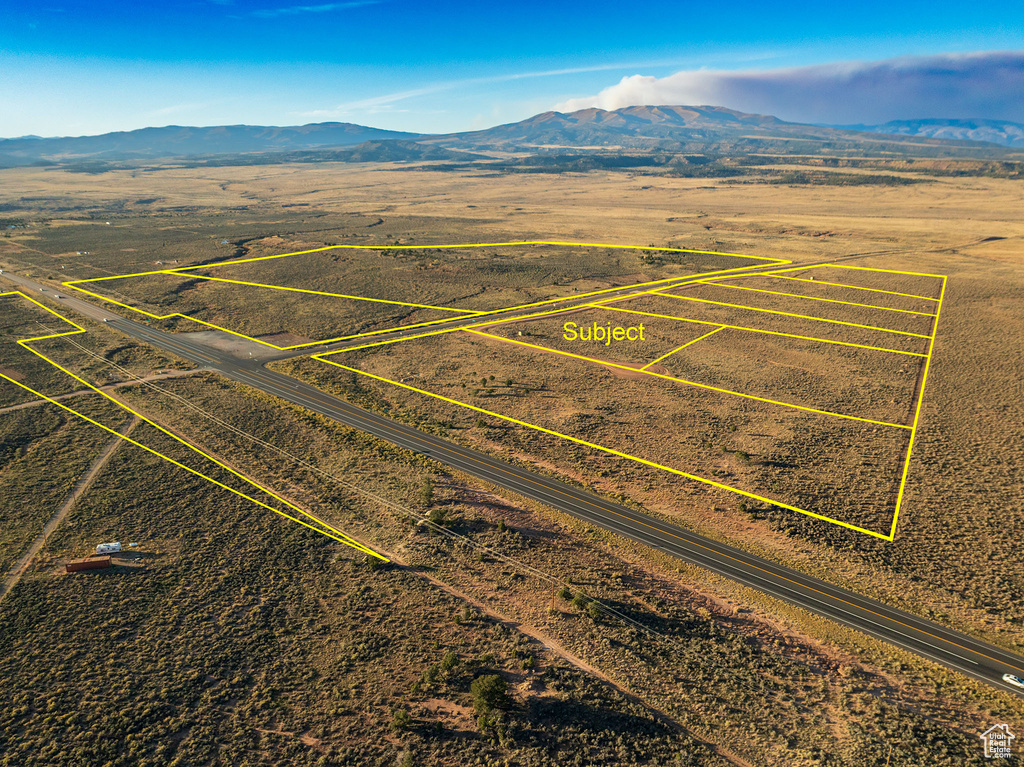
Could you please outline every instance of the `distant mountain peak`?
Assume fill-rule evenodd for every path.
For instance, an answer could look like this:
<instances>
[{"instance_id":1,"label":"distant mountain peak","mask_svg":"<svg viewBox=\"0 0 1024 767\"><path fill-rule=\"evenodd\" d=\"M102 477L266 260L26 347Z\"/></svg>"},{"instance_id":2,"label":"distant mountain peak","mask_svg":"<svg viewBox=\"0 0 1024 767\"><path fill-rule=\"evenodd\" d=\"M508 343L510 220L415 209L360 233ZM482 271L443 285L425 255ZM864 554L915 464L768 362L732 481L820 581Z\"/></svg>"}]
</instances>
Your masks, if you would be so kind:
<instances>
[{"instance_id":1,"label":"distant mountain peak","mask_svg":"<svg viewBox=\"0 0 1024 767\"><path fill-rule=\"evenodd\" d=\"M992 144L1024 148L1024 125L998 120L972 119L932 119L893 121L881 125L821 126L787 122L771 115L746 113L717 105L634 105L614 110L591 108L570 112L547 111L520 121L483 130L437 136L392 131L343 122L329 122L292 126L239 125L196 127L174 125L80 137L0 139L0 166L117 161L146 161L207 156L212 162L224 163L226 157L262 154L264 158L239 158L240 163L267 162L272 155L288 162L335 161L395 162L419 160L467 160L471 157L432 152L432 148L520 151L569 149L574 152L609 149L632 152L657 151L700 153L714 152L763 153L876 152L888 143L886 151L931 152L1001 157L1006 151ZM884 142L863 132L890 135ZM357 151L346 150L366 144ZM414 139L417 145L403 144Z\"/></svg>"},{"instance_id":2,"label":"distant mountain peak","mask_svg":"<svg viewBox=\"0 0 1024 767\"><path fill-rule=\"evenodd\" d=\"M913 120L895 120L880 124L872 125L863 124L842 126L830 126L842 129L893 135L926 137L950 140L985 142L1012 147L1024 147L1024 124L1007 121L981 118L954 119L936 118L924 118Z\"/></svg>"}]
</instances>

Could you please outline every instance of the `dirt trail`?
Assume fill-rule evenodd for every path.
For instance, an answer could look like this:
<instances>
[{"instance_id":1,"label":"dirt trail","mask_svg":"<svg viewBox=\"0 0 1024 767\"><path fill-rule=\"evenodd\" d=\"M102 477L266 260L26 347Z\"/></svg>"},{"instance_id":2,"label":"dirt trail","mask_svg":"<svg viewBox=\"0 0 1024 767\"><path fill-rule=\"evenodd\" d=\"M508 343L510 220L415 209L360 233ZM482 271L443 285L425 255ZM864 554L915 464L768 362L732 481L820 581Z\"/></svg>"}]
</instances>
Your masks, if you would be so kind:
<instances>
[{"instance_id":1,"label":"dirt trail","mask_svg":"<svg viewBox=\"0 0 1024 767\"><path fill-rule=\"evenodd\" d=\"M717 744L702 738L686 728L662 710L654 707L633 693L619 685L595 667L571 653L551 637L542 632L540 628L518 622L497 612L493 608L450 585L424 572L410 568L389 552L387 556L411 574L426 580L436 587L460 600L467 602L480 612L499 622L507 627L527 635L553 655L560 657L577 668L599 679L630 700L642 706L664 724L713 749L715 753L737 767L754 767L750 762Z\"/></svg>"},{"instance_id":2,"label":"dirt trail","mask_svg":"<svg viewBox=\"0 0 1024 767\"><path fill-rule=\"evenodd\" d=\"M142 381L153 381L193 375L201 371L187 370L149 376L97 387L101 391L110 391L127 386L136 385ZM48 400L40 399L0 408L0 414L31 407L47 404ZM57 401L95 393L92 389L84 389L51 398Z\"/></svg>"},{"instance_id":3,"label":"dirt trail","mask_svg":"<svg viewBox=\"0 0 1024 767\"><path fill-rule=\"evenodd\" d=\"M14 564L4 582L0 587L0 601L4 598L20 580L32 560L41 550L50 534L60 525L79 499L88 489L117 449L123 442L122 436L127 436L142 420L134 416L119 429L119 436L115 436L103 449L73 488L63 503L50 519L22 557Z\"/></svg>"}]
</instances>

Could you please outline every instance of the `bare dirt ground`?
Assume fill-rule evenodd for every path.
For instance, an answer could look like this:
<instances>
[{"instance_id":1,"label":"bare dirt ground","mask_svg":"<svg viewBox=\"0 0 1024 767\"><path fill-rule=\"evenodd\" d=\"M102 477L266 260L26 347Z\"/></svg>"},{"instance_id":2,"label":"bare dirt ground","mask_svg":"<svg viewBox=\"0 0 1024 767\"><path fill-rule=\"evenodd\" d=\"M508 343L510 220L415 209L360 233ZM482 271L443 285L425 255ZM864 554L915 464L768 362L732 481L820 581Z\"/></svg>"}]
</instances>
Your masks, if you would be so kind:
<instances>
[{"instance_id":1,"label":"bare dirt ground","mask_svg":"<svg viewBox=\"0 0 1024 767\"><path fill-rule=\"evenodd\" d=\"M0 601L16 586L36 555L41 551L51 533L61 524L81 497L86 493L93 482L107 464L117 449L123 442L122 436L129 435L140 422L139 417L131 417L119 431L119 436L113 437L83 475L66 499L44 526L41 532L18 561L13 566L0 588Z\"/></svg>"},{"instance_id":2,"label":"bare dirt ground","mask_svg":"<svg viewBox=\"0 0 1024 767\"><path fill-rule=\"evenodd\" d=\"M65 260L84 276L140 271L178 247L182 261L231 257L234 246L221 246L220 229L235 231L249 254L263 255L331 242L427 244L542 239L683 247L786 258L801 264L843 258L843 263L950 275L896 541L882 544L763 510L742 511L734 496L647 471L626 469L581 453L567 464L540 442L508 440L489 427L474 438L491 450L504 451L634 502L707 534L1018 649L1024 646L1024 579L1017 544L1024 532L1024 489L1019 476L1024 415L1024 365L1017 349L1024 330L1019 297L1024 288L1024 192L1019 182L993 178L936 177L929 183L897 188L782 186L643 176L626 173L484 175L327 164L321 166L160 170L137 176L118 171L100 176L34 169L6 172L14 183L0 187L0 202L16 205L22 195L103 210L135 192L161 200L106 227L133 246ZM610 551L665 581L664 602L692 604L767 649L760 658L799 657L812 674L786 688L795 698L782 704L839 737L848 737L856 721L884 725L891 704L903 711L915 706L970 739L991 714L1012 710L1005 697L835 627L725 581L601 537L596 531L579 530L568 558L581 562L595 550ZM0 262L30 265L56 273L70 247L46 236L85 239L96 235L95 224L80 220L0 239ZM526 627L545 633L542 614L527 620L487 599L498 576L467 556L458 577L433 576ZM813 711L801 712L801 685L815 686L819 677L841 690ZM607 648L582 648L560 640L561 649L609 677ZM282 219L281 205L308 202L308 219ZM765 366L804 373L811 365L773 357ZM138 224L146 214L158 218L163 230L150 239ZM517 527L542 531L533 510L514 520ZM488 498L480 508L493 519L508 512ZM667 612L649 593L642 596L654 616ZM885 763L875 755L859 754L849 764ZM279 221L273 233L249 223L258 219ZM198 235L202 215L215 222Z\"/></svg>"},{"instance_id":3,"label":"bare dirt ground","mask_svg":"<svg viewBox=\"0 0 1024 767\"><path fill-rule=\"evenodd\" d=\"M134 386L140 381L158 381L185 376L194 375L195 371L175 371L167 373L145 376L129 381L97 387L100 391L109 392L127 386ZM31 407L35 407L46 404L47 400L35 400L0 408L0 414ZM53 400L61 401L66 399L95 393L90 388L52 397Z\"/></svg>"}]
</instances>

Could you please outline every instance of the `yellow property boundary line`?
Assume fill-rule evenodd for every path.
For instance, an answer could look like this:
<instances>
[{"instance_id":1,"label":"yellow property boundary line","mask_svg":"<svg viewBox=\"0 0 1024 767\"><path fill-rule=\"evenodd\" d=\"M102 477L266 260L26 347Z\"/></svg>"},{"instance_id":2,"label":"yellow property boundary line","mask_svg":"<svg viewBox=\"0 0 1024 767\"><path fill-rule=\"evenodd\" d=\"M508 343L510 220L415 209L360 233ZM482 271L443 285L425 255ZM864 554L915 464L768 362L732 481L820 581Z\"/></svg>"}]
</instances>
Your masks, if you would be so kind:
<instances>
[{"instance_id":1,"label":"yellow property boundary line","mask_svg":"<svg viewBox=\"0 0 1024 767\"><path fill-rule=\"evenodd\" d=\"M674 349L660 356L640 369L642 371L647 371L647 369L671 356L685 348L718 332L725 329L725 327L718 327Z\"/></svg>"},{"instance_id":2,"label":"yellow property boundary line","mask_svg":"<svg viewBox=\"0 0 1024 767\"><path fill-rule=\"evenodd\" d=\"M889 536L890 541L894 538L909 470L911 454L915 440L923 402L924 392L928 374L938 326L938 319L941 313L948 277L943 275L935 318L933 322L933 330L924 364L919 390L919 396L916 404L914 419L904 462L904 466L900 481L899 489Z\"/></svg>"},{"instance_id":3,"label":"yellow property boundary line","mask_svg":"<svg viewBox=\"0 0 1024 767\"><path fill-rule=\"evenodd\" d=\"M833 264L831 265L816 265L804 267L795 267L787 269L774 269L770 272L751 273L746 275L736 275L740 276L767 276L776 279L781 279L819 284L878 293L900 296L935 302L940 299L924 296L842 283L835 283L821 280L786 276L782 276L782 272L797 271L804 271L819 268L843 268L844 265ZM941 275L907 272L896 272L915 276L940 277ZM858 269L865 269L862 267L855 267L849 266L845 268ZM878 269L873 271L886 272L891 271Z\"/></svg>"},{"instance_id":4,"label":"yellow property boundary line","mask_svg":"<svg viewBox=\"0 0 1024 767\"><path fill-rule=\"evenodd\" d=\"M497 321L488 320L459 328L474 334L579 359L590 362L654 376L740 396L826 415L848 418L886 426L904 429L910 432L899 482L899 490L888 534L882 533L794 506L709 479L656 463L633 455L567 435L553 430L421 389L326 359L330 355L386 344L371 344L338 351L315 354L310 357L344 370L431 397L518 425L523 426L616 456L629 459L645 465L779 507L784 508L870 536L891 542L895 537L909 469L911 455L923 401L925 383L932 352L947 279L945 275L926 274L888 270L867 270L931 277L942 280L941 292L933 322L933 333L929 336L921 336L930 340L927 354L922 354L842 342L786 334L740 327L736 329L837 344L924 358L924 368L916 402L913 425L894 424L801 407L716 388L653 373L649 371L551 349L509 339L476 330L476 328L561 313L580 307L562 308L537 314ZM672 319L697 322L701 324L718 326L712 333L733 326L666 316L667 320ZM647 313L626 310L595 303L582 306L641 314ZM660 289L644 291L614 301L625 300L649 294L657 294ZM402 340L410 340L453 331L437 331L410 337ZM697 275L688 279L698 284L705 275ZM680 279L678 285L684 284L688 280ZM819 268L815 267L797 267L803 269ZM832 265L820 265L824 268Z\"/></svg>"},{"instance_id":5,"label":"yellow property boundary line","mask_svg":"<svg viewBox=\"0 0 1024 767\"><path fill-rule=\"evenodd\" d=\"M453 328L431 331L391 340L368 343L358 346L351 346L344 349L331 352L322 352L328 354L343 351L347 352L380 346L463 330L468 330L502 324L538 318L586 308L611 308L596 304L586 303L539 312L528 313L513 317L495 320L491 319L482 319L478 322ZM641 283L633 286L623 286L606 289L592 293L579 294L560 298L550 299L532 304L494 310L479 316L482 318L501 313L588 297L597 294L634 288L642 288L653 283ZM735 272L740 269L752 267L739 267L741 268L698 274L683 278L679 277L669 278L673 283L670 287L676 287L695 282L704 277ZM650 291L644 290L638 292L619 297L612 300L627 300L646 295ZM381 331L375 331L371 334L392 332L396 329L389 329ZM713 325L725 327L720 323L702 322L701 324ZM411 325L402 328L409 329L417 326ZM357 335L346 338L351 339L361 337ZM750 329L756 332L769 332Z\"/></svg>"},{"instance_id":6,"label":"yellow property boundary line","mask_svg":"<svg viewBox=\"0 0 1024 767\"><path fill-rule=\"evenodd\" d=\"M859 328L900 335L922 338L929 338L929 335L920 334L880 327L867 325L812 316L729 303L667 293L664 289L651 291L647 294L667 297L680 300L709 304L795 318Z\"/></svg>"},{"instance_id":7,"label":"yellow property boundary line","mask_svg":"<svg viewBox=\"0 0 1024 767\"><path fill-rule=\"evenodd\" d=\"M851 347L911 356L926 357L926 354L918 353L841 341L759 329L745 326L737 326L704 320L626 309L605 304L594 303L585 305L592 308L631 314L719 327L725 329L730 329L762 334Z\"/></svg>"},{"instance_id":8,"label":"yellow property boundary line","mask_svg":"<svg viewBox=\"0 0 1024 767\"><path fill-rule=\"evenodd\" d=\"M355 368L349 367L327 359L321 355L312 355L312 359L316 359L344 370L399 387L502 420L522 426L619 457L624 458L692 480L709 485L760 501L845 527L871 536L892 541L891 537L779 501L696 475L692 474L607 447L593 443L537 425L421 389Z\"/></svg>"},{"instance_id":9,"label":"yellow property boundary line","mask_svg":"<svg viewBox=\"0 0 1024 767\"><path fill-rule=\"evenodd\" d=\"M403 329L426 326L477 316L485 316L593 296L625 289L621 286L585 293L553 298L531 303L481 312L309 290L231 280L189 273L199 269L210 269L339 249L374 250L438 250L442 249L525 246L540 246L592 247L715 255L758 260L780 265L793 263L789 260L721 252L676 248L548 241L521 241L515 242L443 245L406 246L402 245L336 245L289 253L257 257L172 269L158 270L63 282L63 287L121 307L154 319L164 320L178 317L281 351L292 350L392 332ZM86 284L160 274L201 279L353 300L407 306L413 308L462 313L460 317L445 318L288 346L279 346L178 312L157 315L78 286ZM691 279L686 277L671 277L626 287L642 287ZM757 265L705 273L691 277L725 274L758 267Z\"/></svg>"},{"instance_id":10,"label":"yellow property boundary line","mask_svg":"<svg viewBox=\"0 0 1024 767\"><path fill-rule=\"evenodd\" d=\"M69 336L87 332L84 328L20 291L0 292L0 297L15 296L23 298L75 328L74 330L19 340L17 344L113 403L120 408L129 412L191 450L206 458L253 487L273 497L292 510L326 528L322 529L271 506L183 464L125 435L2 373L1 378L114 435L121 439L234 494L292 521L385 562L390 561L337 529L268 489L254 482L247 477L134 410L28 345L32 342Z\"/></svg>"},{"instance_id":11,"label":"yellow property boundary line","mask_svg":"<svg viewBox=\"0 0 1024 767\"><path fill-rule=\"evenodd\" d=\"M767 290L727 284L713 280L701 280L699 284L713 285L718 287L762 293L802 299L867 308L930 317L936 316L931 313L866 304L784 292ZM812 279L807 282L817 282ZM748 274L743 276L756 276Z\"/></svg>"},{"instance_id":12,"label":"yellow property boundary line","mask_svg":"<svg viewBox=\"0 0 1024 767\"><path fill-rule=\"evenodd\" d=\"M875 420L802 406L699 383L680 378L652 372L642 368L637 368L608 361L567 352L491 334L478 330L467 330L469 333L541 351L623 370L708 390L774 405L834 417L859 421L887 427L910 429L911 426ZM725 328L719 328L676 349L659 359L663 359L687 346Z\"/></svg>"},{"instance_id":13,"label":"yellow property boundary line","mask_svg":"<svg viewBox=\"0 0 1024 767\"><path fill-rule=\"evenodd\" d=\"M691 250L680 248L639 247L598 243L571 243L558 241L520 241L518 242L407 246L406 245L335 245L290 253L240 259L180 268L88 279L62 283L65 287L156 319L168 319L176 316L282 351L389 333L400 330L422 327L473 317L482 321L458 327L421 332L411 336L353 346L341 351L352 351L464 330L501 340L510 341L499 336L478 332L475 329L519 320L531 319L569 311L577 308L597 308L714 326L716 331L726 328L924 358L925 361L917 402L915 407L914 425L893 424L788 404L651 373L645 369L626 368L632 371L779 405L838 417L864 421L879 425L906 429L911 431L892 522L888 535L863 528L546 429L546 428L520 421L464 403L437 395L398 382L376 376L326 359L327 355L340 352L327 352L313 355L312 358L355 373L359 373L393 385L438 398L491 416L551 434L616 455L637 461L694 480L836 524L881 539L893 541L898 522L918 422L923 401L924 386L935 340L935 331L942 304L941 294L939 299L860 286L787 276L785 272L801 272L821 268L847 268L853 270L942 278L942 295L944 295L947 276L915 272L869 268L836 264L780 267L792 261L716 251ZM462 316L400 326L290 346L284 348L177 312L162 316L147 312L77 286L110 280L161 274L207 279L288 291L415 307L460 312L450 308L381 300L223 279L189 273L198 270L269 260L336 249L375 250L438 250L451 248L511 247L512 246L543 245L568 247L598 247L729 256L771 262L761 267L763 271L751 272L745 270L757 268L756 265L697 274L688 277L671 277L631 286L602 289L585 293L553 298L512 307L482 312L463 311ZM734 326L682 317L646 313L604 305L605 303L624 301L645 295L665 295L660 292L687 284L702 283L709 279L718 281L742 276L765 276L794 281L815 282L837 287L897 295L938 302L935 315L926 315L933 317L933 330L931 336L725 303L725 306L755 310L787 316L929 339L929 346L926 354L738 326ZM609 302L596 302L528 314L500 320L485 319L495 314L536 308L638 287L639 292L613 298ZM614 363L564 353L597 364L617 366ZM886 307L871 307L870 305L862 305L870 308L886 309ZM666 295L671 298L686 298L674 295ZM848 303L857 306L852 302L835 301L835 303ZM544 347L536 347L545 351L554 351ZM705 303L721 303L721 302L704 301Z\"/></svg>"}]
</instances>

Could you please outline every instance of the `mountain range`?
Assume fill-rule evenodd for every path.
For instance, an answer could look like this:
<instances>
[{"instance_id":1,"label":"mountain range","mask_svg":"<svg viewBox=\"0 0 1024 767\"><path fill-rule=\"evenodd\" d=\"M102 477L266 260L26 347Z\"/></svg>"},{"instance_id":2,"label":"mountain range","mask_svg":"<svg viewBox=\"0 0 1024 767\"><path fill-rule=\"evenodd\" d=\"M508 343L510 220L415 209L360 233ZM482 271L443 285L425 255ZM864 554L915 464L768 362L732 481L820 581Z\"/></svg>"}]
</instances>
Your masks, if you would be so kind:
<instances>
[{"instance_id":1,"label":"mountain range","mask_svg":"<svg viewBox=\"0 0 1024 767\"><path fill-rule=\"evenodd\" d=\"M416 138L418 134L379 129L348 123L329 122L285 127L236 125L232 126L198 127L165 126L91 136L52 138L27 137L0 140L0 164L24 164L42 160L59 162L74 159L148 159L216 154L301 150L351 146L374 140Z\"/></svg>"},{"instance_id":2,"label":"mountain range","mask_svg":"<svg viewBox=\"0 0 1024 767\"><path fill-rule=\"evenodd\" d=\"M1006 121L979 119L923 119L921 120L899 120L877 125L860 125L832 126L851 130L887 134L894 134L945 139L987 142L1007 146L1024 148L1024 125Z\"/></svg>"},{"instance_id":3,"label":"mountain range","mask_svg":"<svg viewBox=\"0 0 1024 767\"><path fill-rule=\"evenodd\" d=\"M217 164L237 155L240 162L335 160L361 162L473 159L457 150L546 151L558 149L660 150L682 152L734 151L790 154L827 152L845 154L888 152L999 158L1024 145L1024 125L994 120L932 120L898 121L877 125L825 126L786 122L770 115L748 114L718 106L636 106L609 111L593 108L570 113L546 112L521 121L478 131L441 135L415 134L336 122L284 127L242 125L206 127L171 126L80 137L0 139L0 167L40 164L149 161L166 158L218 158Z\"/></svg>"}]
</instances>

